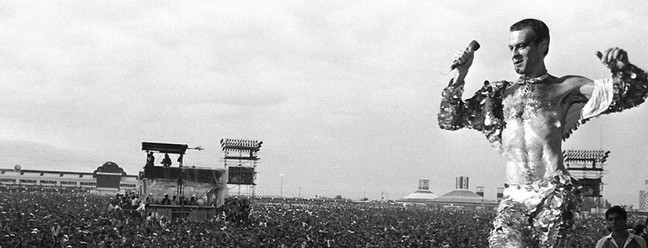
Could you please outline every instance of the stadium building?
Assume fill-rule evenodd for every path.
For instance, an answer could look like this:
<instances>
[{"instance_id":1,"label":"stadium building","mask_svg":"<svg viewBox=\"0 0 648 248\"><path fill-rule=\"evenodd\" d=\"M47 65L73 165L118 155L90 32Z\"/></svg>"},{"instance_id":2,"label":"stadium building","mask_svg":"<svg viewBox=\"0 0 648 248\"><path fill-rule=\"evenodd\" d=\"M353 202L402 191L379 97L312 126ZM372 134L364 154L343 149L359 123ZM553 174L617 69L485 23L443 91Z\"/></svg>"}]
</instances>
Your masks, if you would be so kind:
<instances>
[{"instance_id":1,"label":"stadium building","mask_svg":"<svg viewBox=\"0 0 648 248\"><path fill-rule=\"evenodd\" d=\"M12 169L0 168L0 186L5 188L14 187L46 188L65 189L75 189L91 191L99 193L109 193L135 191L138 189L139 181L137 176L132 175L128 175L116 164L112 162L106 162L103 166L99 167L93 172L54 171L50 170L37 170L23 169L17 165Z\"/></svg>"}]
</instances>

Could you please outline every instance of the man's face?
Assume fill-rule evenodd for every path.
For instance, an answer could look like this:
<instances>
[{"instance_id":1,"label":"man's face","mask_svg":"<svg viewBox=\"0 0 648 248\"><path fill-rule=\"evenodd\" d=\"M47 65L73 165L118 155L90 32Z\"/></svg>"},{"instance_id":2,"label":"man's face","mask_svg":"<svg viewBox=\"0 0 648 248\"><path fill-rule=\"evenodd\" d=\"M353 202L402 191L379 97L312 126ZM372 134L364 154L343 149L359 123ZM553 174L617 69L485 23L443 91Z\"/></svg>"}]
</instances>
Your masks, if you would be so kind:
<instances>
[{"instance_id":1,"label":"man's face","mask_svg":"<svg viewBox=\"0 0 648 248\"><path fill-rule=\"evenodd\" d=\"M540 42L537 44L533 40L535 36L534 32L529 29L525 29L517 31L512 31L510 38L509 48L511 52L513 65L517 74L529 76L541 68L542 62L544 58L544 53L546 45L546 42ZM532 75L536 77L540 75Z\"/></svg>"},{"instance_id":2,"label":"man's face","mask_svg":"<svg viewBox=\"0 0 648 248\"><path fill-rule=\"evenodd\" d=\"M626 229L626 219L623 219L620 214L616 213L610 213L606 218L607 227L612 231L621 231Z\"/></svg>"}]
</instances>

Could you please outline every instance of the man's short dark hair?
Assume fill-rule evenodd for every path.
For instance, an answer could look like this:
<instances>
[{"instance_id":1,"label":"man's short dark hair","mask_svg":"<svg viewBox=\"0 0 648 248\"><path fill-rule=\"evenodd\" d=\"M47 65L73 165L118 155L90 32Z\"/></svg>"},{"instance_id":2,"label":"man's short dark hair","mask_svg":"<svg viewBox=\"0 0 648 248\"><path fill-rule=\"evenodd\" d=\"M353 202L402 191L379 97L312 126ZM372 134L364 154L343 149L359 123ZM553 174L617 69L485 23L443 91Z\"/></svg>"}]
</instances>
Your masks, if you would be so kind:
<instances>
[{"instance_id":1,"label":"man's short dark hair","mask_svg":"<svg viewBox=\"0 0 648 248\"><path fill-rule=\"evenodd\" d=\"M605 218L607 219L610 214L614 213L619 214L622 219L627 220L627 213L625 209L619 206L613 206L607 210L605 214Z\"/></svg>"},{"instance_id":2,"label":"man's short dark hair","mask_svg":"<svg viewBox=\"0 0 648 248\"><path fill-rule=\"evenodd\" d=\"M528 18L517 22L510 27L510 31L518 31L526 29L530 29L534 33L535 37L534 37L533 41L536 45L546 39L547 41L547 49L543 55L547 55L549 49L548 46L550 39L549 30L546 24L542 21L535 19Z\"/></svg>"}]
</instances>

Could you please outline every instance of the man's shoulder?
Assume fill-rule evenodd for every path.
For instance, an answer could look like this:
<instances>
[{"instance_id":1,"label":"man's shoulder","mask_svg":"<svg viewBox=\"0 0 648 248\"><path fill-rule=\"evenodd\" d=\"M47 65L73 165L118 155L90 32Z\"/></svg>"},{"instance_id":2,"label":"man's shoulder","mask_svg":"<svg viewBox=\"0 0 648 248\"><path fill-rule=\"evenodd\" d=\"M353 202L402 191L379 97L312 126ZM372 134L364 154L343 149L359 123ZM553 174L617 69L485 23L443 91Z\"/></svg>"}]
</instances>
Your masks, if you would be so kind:
<instances>
[{"instance_id":1,"label":"man's shoulder","mask_svg":"<svg viewBox=\"0 0 648 248\"><path fill-rule=\"evenodd\" d=\"M595 247L597 248L601 248L604 247L605 243L608 239L611 239L611 234L609 234L599 239Z\"/></svg>"},{"instance_id":2,"label":"man's shoulder","mask_svg":"<svg viewBox=\"0 0 648 248\"><path fill-rule=\"evenodd\" d=\"M611 239L611 236L609 235L607 235L603 237L598 240L599 243L607 241L609 239Z\"/></svg>"},{"instance_id":3,"label":"man's shoulder","mask_svg":"<svg viewBox=\"0 0 648 248\"><path fill-rule=\"evenodd\" d=\"M582 76L576 75L565 75L567 76L556 77L552 77L552 79L553 83L561 85L570 86L579 86L585 84L586 84L592 81L591 79Z\"/></svg>"},{"instance_id":4,"label":"man's shoulder","mask_svg":"<svg viewBox=\"0 0 648 248\"><path fill-rule=\"evenodd\" d=\"M568 76L556 77L552 77L552 84L556 85L556 92L562 92L565 94L570 94L574 92L582 93L587 92L593 89L592 80L582 76L574 75L566 75Z\"/></svg>"},{"instance_id":5,"label":"man's shoulder","mask_svg":"<svg viewBox=\"0 0 648 248\"><path fill-rule=\"evenodd\" d=\"M646 247L646 242L644 238L642 236L630 233L630 237L634 239L637 242L642 245L644 246L642 247Z\"/></svg>"}]
</instances>

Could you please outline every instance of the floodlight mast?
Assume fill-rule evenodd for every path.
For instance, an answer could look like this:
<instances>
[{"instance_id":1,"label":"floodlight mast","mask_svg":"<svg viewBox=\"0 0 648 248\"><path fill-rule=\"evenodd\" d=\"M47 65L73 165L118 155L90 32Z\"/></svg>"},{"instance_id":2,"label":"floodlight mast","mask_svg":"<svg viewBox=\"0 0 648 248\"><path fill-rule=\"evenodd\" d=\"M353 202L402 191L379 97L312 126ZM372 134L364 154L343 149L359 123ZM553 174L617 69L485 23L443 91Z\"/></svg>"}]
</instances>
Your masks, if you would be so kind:
<instances>
[{"instance_id":1,"label":"floodlight mast","mask_svg":"<svg viewBox=\"0 0 648 248\"><path fill-rule=\"evenodd\" d=\"M248 193L251 189L251 196L254 197L256 174L255 170L259 159L258 154L263 143L263 141L256 140L234 139L226 138L220 140L221 148L224 155L224 166L228 171L228 184L233 184L237 185L240 193L241 185L248 185Z\"/></svg>"},{"instance_id":2,"label":"floodlight mast","mask_svg":"<svg viewBox=\"0 0 648 248\"><path fill-rule=\"evenodd\" d=\"M568 150L563 152L564 163L566 168L574 178L578 179L580 183L584 188L584 192L583 196L600 198L603 187L602 179L604 171L604 166L611 151L599 150Z\"/></svg>"},{"instance_id":3,"label":"floodlight mast","mask_svg":"<svg viewBox=\"0 0 648 248\"><path fill-rule=\"evenodd\" d=\"M221 148L225 155L225 160L239 160L240 164L243 160L251 162L255 164L259 159L257 155L263 143L262 141L253 140L231 139L221 139ZM237 154L234 153L238 153L238 157Z\"/></svg>"}]
</instances>

